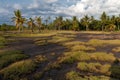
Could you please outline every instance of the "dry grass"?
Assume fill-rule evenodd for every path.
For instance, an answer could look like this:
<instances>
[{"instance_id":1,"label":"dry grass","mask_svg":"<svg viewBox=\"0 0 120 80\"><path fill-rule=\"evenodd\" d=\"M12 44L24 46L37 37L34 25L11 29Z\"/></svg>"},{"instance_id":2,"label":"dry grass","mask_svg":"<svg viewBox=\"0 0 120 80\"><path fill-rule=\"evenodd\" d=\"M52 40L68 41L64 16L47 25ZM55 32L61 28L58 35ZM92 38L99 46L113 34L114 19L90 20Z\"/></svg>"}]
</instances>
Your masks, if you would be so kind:
<instances>
[{"instance_id":1,"label":"dry grass","mask_svg":"<svg viewBox=\"0 0 120 80\"><path fill-rule=\"evenodd\" d=\"M98 52L94 53L91 53L90 56L92 60L105 62L109 62L113 63L116 59L116 57L111 53L108 54L103 52Z\"/></svg>"},{"instance_id":2,"label":"dry grass","mask_svg":"<svg viewBox=\"0 0 120 80\"><path fill-rule=\"evenodd\" d=\"M2 78L2 80L20 80L23 74L23 76L24 76L28 74L33 72L35 70L36 66L36 64L31 60L25 60L18 62L14 63L9 66L5 68L0 71L0 74Z\"/></svg>"},{"instance_id":3,"label":"dry grass","mask_svg":"<svg viewBox=\"0 0 120 80\"><path fill-rule=\"evenodd\" d=\"M87 45L89 45L97 47L102 46L102 47L108 45L120 45L120 40L102 40L96 39L92 39L88 41Z\"/></svg>"},{"instance_id":4,"label":"dry grass","mask_svg":"<svg viewBox=\"0 0 120 80\"><path fill-rule=\"evenodd\" d=\"M93 47L82 45L76 45L71 47L71 51L93 51L97 50Z\"/></svg>"},{"instance_id":5,"label":"dry grass","mask_svg":"<svg viewBox=\"0 0 120 80\"><path fill-rule=\"evenodd\" d=\"M100 73L106 75L110 75L110 71L109 70L111 67L111 65L107 64L102 65L99 63L89 63L83 62L79 62L77 66L77 67L80 71L89 72L96 73Z\"/></svg>"},{"instance_id":6,"label":"dry grass","mask_svg":"<svg viewBox=\"0 0 120 80\"><path fill-rule=\"evenodd\" d=\"M116 53L120 52L120 47L117 47L112 49L113 52L118 52Z\"/></svg>"},{"instance_id":7,"label":"dry grass","mask_svg":"<svg viewBox=\"0 0 120 80\"><path fill-rule=\"evenodd\" d=\"M47 61L47 60L46 56L41 55L36 55L38 56L35 56L34 60L36 61L34 62L41 63Z\"/></svg>"},{"instance_id":8,"label":"dry grass","mask_svg":"<svg viewBox=\"0 0 120 80\"><path fill-rule=\"evenodd\" d=\"M65 55L63 57L59 57L58 59L60 62L61 63L74 63L76 61L89 61L90 59L90 57L87 53L83 52L68 52L63 54Z\"/></svg>"}]
</instances>

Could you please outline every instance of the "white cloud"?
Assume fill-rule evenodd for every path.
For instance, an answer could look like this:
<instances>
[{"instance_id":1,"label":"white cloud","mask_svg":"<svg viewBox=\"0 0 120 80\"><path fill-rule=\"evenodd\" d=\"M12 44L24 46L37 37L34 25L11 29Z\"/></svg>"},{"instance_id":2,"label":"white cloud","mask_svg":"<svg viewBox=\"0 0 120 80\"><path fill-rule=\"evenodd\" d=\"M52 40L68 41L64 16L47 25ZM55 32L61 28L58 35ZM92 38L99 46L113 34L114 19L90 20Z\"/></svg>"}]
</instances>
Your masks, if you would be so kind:
<instances>
[{"instance_id":1,"label":"white cloud","mask_svg":"<svg viewBox=\"0 0 120 80\"><path fill-rule=\"evenodd\" d=\"M82 0L80 1L76 1L76 3L72 5L67 8L58 9L59 12L62 12L69 15L74 16L79 16L80 17L86 15L86 14L91 15L96 17L97 15L97 17L100 16L103 11L105 11L107 14L112 15L116 15L117 13L117 16L120 12L119 10L120 8L120 1L116 0ZM70 3L70 0L69 1Z\"/></svg>"},{"instance_id":2,"label":"white cloud","mask_svg":"<svg viewBox=\"0 0 120 80\"><path fill-rule=\"evenodd\" d=\"M39 7L39 3L38 0L33 0L33 4L32 2L28 7L28 9L37 8Z\"/></svg>"},{"instance_id":3,"label":"white cloud","mask_svg":"<svg viewBox=\"0 0 120 80\"><path fill-rule=\"evenodd\" d=\"M0 9L0 14L7 14L9 11L7 9L1 8Z\"/></svg>"},{"instance_id":4,"label":"white cloud","mask_svg":"<svg viewBox=\"0 0 120 80\"><path fill-rule=\"evenodd\" d=\"M44 0L45 2L50 3L57 2L59 0Z\"/></svg>"},{"instance_id":5,"label":"white cloud","mask_svg":"<svg viewBox=\"0 0 120 80\"><path fill-rule=\"evenodd\" d=\"M15 9L22 9L22 6L19 4L14 4L13 7Z\"/></svg>"}]
</instances>

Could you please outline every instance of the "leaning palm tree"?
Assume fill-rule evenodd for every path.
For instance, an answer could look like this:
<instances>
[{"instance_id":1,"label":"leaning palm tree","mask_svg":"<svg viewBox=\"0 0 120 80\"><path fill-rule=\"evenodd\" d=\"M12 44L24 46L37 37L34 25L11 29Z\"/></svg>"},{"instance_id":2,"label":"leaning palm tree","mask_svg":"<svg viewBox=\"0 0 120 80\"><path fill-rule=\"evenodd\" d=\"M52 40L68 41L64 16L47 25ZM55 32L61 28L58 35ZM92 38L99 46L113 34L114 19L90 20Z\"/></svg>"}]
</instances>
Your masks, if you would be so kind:
<instances>
[{"instance_id":1,"label":"leaning palm tree","mask_svg":"<svg viewBox=\"0 0 120 80\"><path fill-rule=\"evenodd\" d=\"M16 10L15 12L14 10L14 15L15 15L12 19L15 23L17 30L18 28L20 32L22 27L23 29L23 26L22 26L24 22L24 18L23 18L20 10Z\"/></svg>"},{"instance_id":2,"label":"leaning palm tree","mask_svg":"<svg viewBox=\"0 0 120 80\"><path fill-rule=\"evenodd\" d=\"M38 27L40 33L40 30L42 26L41 17L36 17L36 23Z\"/></svg>"}]
</instances>

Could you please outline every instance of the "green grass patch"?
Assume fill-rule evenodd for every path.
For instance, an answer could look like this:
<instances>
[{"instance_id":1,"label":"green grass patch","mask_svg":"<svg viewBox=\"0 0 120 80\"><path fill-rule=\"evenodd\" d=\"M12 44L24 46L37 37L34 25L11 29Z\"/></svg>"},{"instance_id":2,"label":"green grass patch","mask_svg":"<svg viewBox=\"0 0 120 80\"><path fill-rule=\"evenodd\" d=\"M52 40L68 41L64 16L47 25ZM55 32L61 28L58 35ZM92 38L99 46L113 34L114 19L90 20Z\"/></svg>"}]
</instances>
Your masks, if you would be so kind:
<instances>
[{"instance_id":1,"label":"green grass patch","mask_svg":"<svg viewBox=\"0 0 120 80\"><path fill-rule=\"evenodd\" d=\"M89 63L83 62L79 62L77 66L77 68L81 71L87 72L98 73L106 75L110 75L110 70L109 70L111 66L112 65L106 64L103 65L99 63Z\"/></svg>"},{"instance_id":2,"label":"green grass patch","mask_svg":"<svg viewBox=\"0 0 120 80\"><path fill-rule=\"evenodd\" d=\"M2 78L2 80L21 80L22 76L24 76L31 73L35 70L36 66L35 62L31 60L25 60L18 62L14 63L9 66L5 68L0 71L0 74Z\"/></svg>"},{"instance_id":3,"label":"green grass patch","mask_svg":"<svg viewBox=\"0 0 120 80\"><path fill-rule=\"evenodd\" d=\"M113 77L119 79L120 79L120 66L118 65L114 66L113 65L110 69L111 73L111 77Z\"/></svg>"},{"instance_id":4,"label":"green grass patch","mask_svg":"<svg viewBox=\"0 0 120 80\"><path fill-rule=\"evenodd\" d=\"M90 57L87 53L83 52L68 52L63 54L65 55L61 57L59 57L60 64L61 63L74 63L76 61L89 61L90 59Z\"/></svg>"},{"instance_id":5,"label":"green grass patch","mask_svg":"<svg viewBox=\"0 0 120 80\"><path fill-rule=\"evenodd\" d=\"M93 47L82 45L76 45L71 47L71 51L93 51L97 50Z\"/></svg>"},{"instance_id":6,"label":"green grass patch","mask_svg":"<svg viewBox=\"0 0 120 80\"><path fill-rule=\"evenodd\" d=\"M92 39L88 41L87 45L89 45L97 47L101 46L102 47L108 45L120 45L120 40L115 39L117 40L102 40L96 39Z\"/></svg>"},{"instance_id":7,"label":"green grass patch","mask_svg":"<svg viewBox=\"0 0 120 80\"><path fill-rule=\"evenodd\" d=\"M109 54L102 52L94 52L96 53L91 53L90 56L92 60L105 62L109 62L113 63L116 59L117 58L113 55L115 54L109 53Z\"/></svg>"},{"instance_id":8,"label":"green grass patch","mask_svg":"<svg viewBox=\"0 0 120 80\"><path fill-rule=\"evenodd\" d=\"M4 37L0 36L0 48L3 48L5 45L7 41Z\"/></svg>"},{"instance_id":9,"label":"green grass patch","mask_svg":"<svg viewBox=\"0 0 120 80\"><path fill-rule=\"evenodd\" d=\"M91 76L93 75L88 76L82 75L78 72L74 71L69 71L71 72L67 72L66 75L66 80L115 80L111 78L106 76Z\"/></svg>"},{"instance_id":10,"label":"green grass patch","mask_svg":"<svg viewBox=\"0 0 120 80\"><path fill-rule=\"evenodd\" d=\"M8 51L6 52L0 53L0 69L1 69L10 64L19 60L25 59L29 57L28 56L24 54L20 51Z\"/></svg>"}]
</instances>

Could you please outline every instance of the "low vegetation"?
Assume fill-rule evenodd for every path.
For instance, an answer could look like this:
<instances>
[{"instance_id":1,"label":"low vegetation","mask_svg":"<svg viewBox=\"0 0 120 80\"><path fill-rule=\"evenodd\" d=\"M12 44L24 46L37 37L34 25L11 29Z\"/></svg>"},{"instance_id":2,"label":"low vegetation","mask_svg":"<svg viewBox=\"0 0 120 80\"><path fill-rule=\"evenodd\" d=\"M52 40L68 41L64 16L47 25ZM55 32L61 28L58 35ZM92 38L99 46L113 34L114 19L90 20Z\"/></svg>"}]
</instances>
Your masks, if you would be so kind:
<instances>
[{"instance_id":1,"label":"low vegetation","mask_svg":"<svg viewBox=\"0 0 120 80\"><path fill-rule=\"evenodd\" d=\"M61 63L74 63L76 61L89 61L90 59L90 57L87 53L83 52L68 52L63 54L65 55L63 57L59 57L58 59L60 62Z\"/></svg>"},{"instance_id":2,"label":"low vegetation","mask_svg":"<svg viewBox=\"0 0 120 80\"><path fill-rule=\"evenodd\" d=\"M87 72L90 73L97 73L98 75L98 73L106 75L110 75L110 71L109 70L111 66L112 65L106 64L102 65L99 63L89 63L83 62L79 62L77 66L77 68L81 71Z\"/></svg>"},{"instance_id":3,"label":"low vegetation","mask_svg":"<svg viewBox=\"0 0 120 80\"><path fill-rule=\"evenodd\" d=\"M117 47L112 49L113 52L118 52L116 53L120 52L120 47Z\"/></svg>"},{"instance_id":4,"label":"low vegetation","mask_svg":"<svg viewBox=\"0 0 120 80\"><path fill-rule=\"evenodd\" d=\"M82 75L78 72L74 71L71 71L67 73L66 76L66 80L110 80L112 78L105 76L95 76L89 75L91 76ZM113 80L114 80L114 79L113 78Z\"/></svg>"},{"instance_id":5,"label":"low vegetation","mask_svg":"<svg viewBox=\"0 0 120 80\"><path fill-rule=\"evenodd\" d=\"M6 40L4 37L0 36L0 48L4 47L7 41Z\"/></svg>"},{"instance_id":6,"label":"low vegetation","mask_svg":"<svg viewBox=\"0 0 120 80\"><path fill-rule=\"evenodd\" d=\"M120 45L120 40L102 40L96 39L92 39L88 41L87 45L95 46L96 47L101 47L99 46L103 47L107 45Z\"/></svg>"},{"instance_id":7,"label":"low vegetation","mask_svg":"<svg viewBox=\"0 0 120 80\"><path fill-rule=\"evenodd\" d=\"M91 59L96 61L109 62L113 63L115 60L116 59L114 55L111 53L107 54L109 53L99 52L94 53L90 54Z\"/></svg>"},{"instance_id":8,"label":"low vegetation","mask_svg":"<svg viewBox=\"0 0 120 80\"><path fill-rule=\"evenodd\" d=\"M41 63L47 61L47 60L46 56L41 55L37 55L36 57L35 55L34 61L37 63Z\"/></svg>"},{"instance_id":9,"label":"low vegetation","mask_svg":"<svg viewBox=\"0 0 120 80\"><path fill-rule=\"evenodd\" d=\"M12 63L16 62L16 61L28 58L28 56L24 54L20 51L8 51L6 52L0 53L0 69L1 69L6 66L7 66Z\"/></svg>"},{"instance_id":10,"label":"low vegetation","mask_svg":"<svg viewBox=\"0 0 120 80\"><path fill-rule=\"evenodd\" d=\"M22 77L33 72L35 70L36 66L37 66L35 62L31 60L25 60L21 61L14 63L9 66L5 68L0 71L0 74L2 78L2 80L12 80L16 79L17 80L21 80Z\"/></svg>"},{"instance_id":11,"label":"low vegetation","mask_svg":"<svg viewBox=\"0 0 120 80\"><path fill-rule=\"evenodd\" d=\"M72 46L71 49L73 51L93 51L97 50L93 47L82 45L74 45L76 46Z\"/></svg>"}]
</instances>

